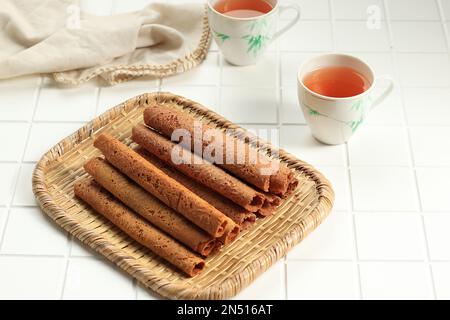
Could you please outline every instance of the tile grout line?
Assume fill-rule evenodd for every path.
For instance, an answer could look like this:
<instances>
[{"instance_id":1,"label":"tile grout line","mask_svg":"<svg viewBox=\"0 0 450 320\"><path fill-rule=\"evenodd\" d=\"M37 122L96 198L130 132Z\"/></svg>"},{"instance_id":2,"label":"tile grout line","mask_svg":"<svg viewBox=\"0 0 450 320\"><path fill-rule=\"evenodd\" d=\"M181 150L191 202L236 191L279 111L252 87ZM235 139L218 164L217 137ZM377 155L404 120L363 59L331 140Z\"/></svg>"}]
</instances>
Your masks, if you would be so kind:
<instances>
[{"instance_id":1,"label":"tile grout line","mask_svg":"<svg viewBox=\"0 0 450 320\"><path fill-rule=\"evenodd\" d=\"M442 0L437 0L437 3L441 19L441 23L443 28L446 44L447 43L447 54L449 61L450 59L450 16L448 22L446 22L445 17L445 15L442 4ZM446 24L448 24L448 28L447 29ZM450 72L450 65L449 67L449 74Z\"/></svg>"},{"instance_id":2,"label":"tile grout line","mask_svg":"<svg viewBox=\"0 0 450 320\"><path fill-rule=\"evenodd\" d=\"M276 60L276 82L275 86L276 94L276 124L271 124L276 126L278 133L278 149L280 145L281 115L280 117L281 110L280 112L281 100L281 87L282 87L281 83L282 79L281 78L282 74L281 65L281 58L280 41L276 40L275 58ZM283 299L286 300L288 299L288 272L287 274L288 265L287 254L282 259L282 283L281 281L283 292ZM278 23L277 30L278 30L279 25Z\"/></svg>"},{"instance_id":3,"label":"tile grout line","mask_svg":"<svg viewBox=\"0 0 450 320\"><path fill-rule=\"evenodd\" d=\"M361 281L361 276L359 262L359 258L357 242L355 218L352 213L351 218L352 227L353 235L353 242L354 252L353 257L351 260L354 268L357 279L357 288L359 300L363 298L362 286ZM350 209L353 214L353 196L351 179L350 170L349 149L347 143L345 143L345 158L346 176L349 189L349 198L346 202L350 201ZM336 52L337 45L336 40L336 22L334 10L334 4L332 0L328 0L330 13L331 33L332 42L333 48L333 52Z\"/></svg>"},{"instance_id":4,"label":"tile grout line","mask_svg":"<svg viewBox=\"0 0 450 320\"><path fill-rule=\"evenodd\" d=\"M410 167L413 172L413 174L415 185L415 192L417 196L417 204L420 212L424 211L423 210L419 186L417 172L415 168L415 162L412 142L410 129L408 125L408 121L405 103L405 101L400 72L397 66L397 56L392 30L391 22L389 18L390 16L389 8L387 6L387 0L383 0L384 7L385 7L386 23L391 49L391 57L393 64L394 72L396 76L400 92L400 96L402 107L402 112L404 124L404 129L407 137L408 145ZM430 252L425 223L424 215L419 215L421 220L423 239L425 246L425 257L424 261L428 267L428 271L431 283L432 294L435 300L437 296L435 283L430 260Z\"/></svg>"},{"instance_id":5,"label":"tile grout line","mask_svg":"<svg viewBox=\"0 0 450 320\"><path fill-rule=\"evenodd\" d=\"M276 52L275 50L277 67L276 68L276 111L277 109L276 115L277 119L276 120L276 125L278 133L277 139L278 139L276 146L279 149L281 145L281 130L282 126L281 115L282 93L281 94L282 82L281 54L280 43L279 39L276 42ZM283 258L282 280L283 292L283 299L288 301L288 264L287 253ZM268 142L272 143L271 141Z\"/></svg>"},{"instance_id":6,"label":"tile grout line","mask_svg":"<svg viewBox=\"0 0 450 320\"><path fill-rule=\"evenodd\" d=\"M65 288L67 280L67 275L71 257L74 239L74 235L68 234L68 245L66 253L64 256L64 271L61 282L61 285L59 297L60 300L63 300L64 296ZM102 87L97 87L96 90L95 95L94 117L96 117L99 109L99 105L101 92Z\"/></svg>"},{"instance_id":7,"label":"tile grout line","mask_svg":"<svg viewBox=\"0 0 450 320\"><path fill-rule=\"evenodd\" d=\"M162 91L163 83L163 78L158 78L157 81L157 88L158 92L161 92Z\"/></svg>"},{"instance_id":8,"label":"tile grout line","mask_svg":"<svg viewBox=\"0 0 450 320\"><path fill-rule=\"evenodd\" d=\"M447 30L446 26L445 15L443 9L442 0L436 0L436 4L437 4L440 17L440 21L442 26L445 39L446 43L447 51L450 55L450 30ZM449 25L450 27L450 22Z\"/></svg>"},{"instance_id":9,"label":"tile grout line","mask_svg":"<svg viewBox=\"0 0 450 320\"><path fill-rule=\"evenodd\" d=\"M26 140L21 154L19 158L20 159L17 163L18 167L18 171L15 175L15 179L12 190L13 190L11 197L8 202L5 208L6 210L6 215L4 221L4 227L3 225L0 241L0 253L2 249L10 216L11 207L13 207L14 198L18 188L19 182L19 178L22 168L22 164L25 158L26 151L27 151L33 125L33 121L36 113L43 84L43 79L41 75L37 84L37 88L33 102L34 103L33 110L31 117L27 120L28 126Z\"/></svg>"},{"instance_id":10,"label":"tile grout line","mask_svg":"<svg viewBox=\"0 0 450 320\"><path fill-rule=\"evenodd\" d=\"M429 262L430 274L432 283L432 287L435 299L439 298L438 297L434 276L434 271L433 266L430 261L434 261L431 258L429 246L425 221L425 217L422 215L421 217L422 221L425 240L426 244L427 256ZM442 26L446 44L447 48L447 55L449 61L450 59L450 28L448 31L446 27L445 16L442 4L442 0L436 0L436 4L437 4ZM422 204L421 205L421 211L423 211ZM450 73L450 66L449 71ZM416 178L417 180L417 173ZM450 27L450 21L449 24Z\"/></svg>"},{"instance_id":11,"label":"tile grout line","mask_svg":"<svg viewBox=\"0 0 450 320\"><path fill-rule=\"evenodd\" d=\"M94 118L98 116L99 107L101 92L102 92L102 88L101 87L97 87L96 90L95 106L94 109Z\"/></svg>"},{"instance_id":12,"label":"tile grout line","mask_svg":"<svg viewBox=\"0 0 450 320\"><path fill-rule=\"evenodd\" d=\"M68 242L66 252L64 256L64 270L61 281L60 280L59 299L62 300L64 296L64 295L67 276L70 260L71 253L72 251L74 238L72 234L67 233ZM98 86L96 86L95 91L95 97L94 102L95 104L93 110L93 118L97 117L98 115L100 96L102 88ZM112 9L111 7L111 11L112 13Z\"/></svg>"},{"instance_id":13,"label":"tile grout line","mask_svg":"<svg viewBox=\"0 0 450 320\"><path fill-rule=\"evenodd\" d=\"M217 53L217 57L218 61L215 63L218 63L219 71L219 78L217 84L218 95L217 108L217 113L221 115L222 115L222 104L223 84L222 85L223 74L224 58L221 52L219 51L218 55ZM211 41L215 41L213 38Z\"/></svg>"},{"instance_id":14,"label":"tile grout line","mask_svg":"<svg viewBox=\"0 0 450 320\"><path fill-rule=\"evenodd\" d=\"M132 280L132 287L134 296L134 300L138 300L138 280L135 278L130 279Z\"/></svg>"},{"instance_id":15,"label":"tile grout line","mask_svg":"<svg viewBox=\"0 0 450 320\"><path fill-rule=\"evenodd\" d=\"M65 288L67 279L67 275L71 257L74 239L73 235L68 234L68 239L69 239L66 253L64 257L64 272L62 278L60 292L59 299L62 300L64 296ZM96 117L98 112L99 108L100 97L102 89L101 87L97 87L95 93L95 100L94 113L94 117Z\"/></svg>"}]
</instances>

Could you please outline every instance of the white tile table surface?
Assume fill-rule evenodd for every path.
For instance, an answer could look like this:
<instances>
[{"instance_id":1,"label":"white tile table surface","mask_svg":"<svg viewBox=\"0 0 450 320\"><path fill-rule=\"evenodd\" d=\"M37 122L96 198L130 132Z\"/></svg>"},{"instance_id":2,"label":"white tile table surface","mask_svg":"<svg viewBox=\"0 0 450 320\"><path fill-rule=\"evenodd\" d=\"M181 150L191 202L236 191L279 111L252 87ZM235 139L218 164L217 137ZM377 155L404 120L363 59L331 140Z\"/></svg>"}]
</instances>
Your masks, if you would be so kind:
<instances>
[{"instance_id":1,"label":"white tile table surface","mask_svg":"<svg viewBox=\"0 0 450 320\"><path fill-rule=\"evenodd\" d=\"M280 145L300 158L310 162L327 175L335 187L336 203L332 214L312 235L236 297L243 299L398 299L437 299L450 297L450 145L450 0L297 0L303 11L303 20L271 48L259 65L237 69L225 62L214 44L206 61L199 67L182 75L162 80L140 79L108 88L94 82L75 88L60 88L48 77L24 77L0 82L0 298L89 299L155 299L159 298L92 253L48 221L37 208L31 190L31 176L35 163L46 150L90 119L125 99L143 92L162 90L181 94L203 103L231 120L248 127L279 128ZM357 55L369 62L379 74L389 73L395 78L397 86L392 96L374 112L366 124L346 146L323 146L313 139L297 104L296 91L296 72L299 65L310 56L327 51L342 51ZM152 1L103 0L99 1L82 1L83 8L91 13L105 15L135 10ZM380 18L378 28L373 28L373 14ZM291 16L287 11L281 19L284 24ZM165 0L174 4L181 0Z\"/></svg>"}]
</instances>

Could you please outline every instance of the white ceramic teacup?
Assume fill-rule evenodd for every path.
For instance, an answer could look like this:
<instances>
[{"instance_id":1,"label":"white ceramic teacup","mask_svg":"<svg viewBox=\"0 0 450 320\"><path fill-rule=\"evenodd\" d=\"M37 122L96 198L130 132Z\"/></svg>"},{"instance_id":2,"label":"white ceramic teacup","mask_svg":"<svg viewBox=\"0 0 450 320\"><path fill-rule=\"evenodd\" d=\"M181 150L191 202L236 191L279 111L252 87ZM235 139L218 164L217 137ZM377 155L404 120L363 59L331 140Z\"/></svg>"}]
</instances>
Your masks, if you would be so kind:
<instances>
[{"instance_id":1,"label":"white ceramic teacup","mask_svg":"<svg viewBox=\"0 0 450 320\"><path fill-rule=\"evenodd\" d=\"M296 4L280 4L278 0L266 0L273 8L270 12L256 17L248 18L239 18L228 16L217 11L213 8L219 0L208 0L208 14L209 22L214 39L226 60L232 64L242 66L255 64L264 53L268 45L282 34L292 27L300 19L300 7ZM295 10L295 15L291 21L284 27L277 32L277 26L280 12L286 10Z\"/></svg>"},{"instance_id":2,"label":"white ceramic teacup","mask_svg":"<svg viewBox=\"0 0 450 320\"><path fill-rule=\"evenodd\" d=\"M326 144L335 145L344 143L348 141L352 135L364 121L367 116L372 109L380 104L393 90L394 83L391 77L387 75L376 77L371 67L360 59L349 55L339 54L324 54L307 60L300 68L298 75L298 94L299 102L305 118L311 130L313 136L318 140ZM319 94L306 87L304 83L304 77L309 73L318 69L332 66L337 66L350 67L359 73L367 79L369 83L368 89L362 93L357 95L343 98L330 97ZM382 79L389 81L388 87L377 97L373 97L373 90L378 81Z\"/></svg>"}]
</instances>

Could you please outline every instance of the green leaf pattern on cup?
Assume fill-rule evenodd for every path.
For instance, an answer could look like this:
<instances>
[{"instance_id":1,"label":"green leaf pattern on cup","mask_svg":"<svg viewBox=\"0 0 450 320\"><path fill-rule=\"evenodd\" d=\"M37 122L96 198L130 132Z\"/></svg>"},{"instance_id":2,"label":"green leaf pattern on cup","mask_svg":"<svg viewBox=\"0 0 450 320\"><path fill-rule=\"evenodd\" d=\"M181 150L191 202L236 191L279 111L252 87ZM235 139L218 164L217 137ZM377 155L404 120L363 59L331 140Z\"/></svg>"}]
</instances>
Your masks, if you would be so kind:
<instances>
[{"instance_id":1,"label":"green leaf pattern on cup","mask_svg":"<svg viewBox=\"0 0 450 320\"><path fill-rule=\"evenodd\" d=\"M351 121L347 122L347 125L351 128L352 132L355 132L363 122L365 120L362 118L358 119L360 120Z\"/></svg>"},{"instance_id":2,"label":"green leaf pattern on cup","mask_svg":"<svg viewBox=\"0 0 450 320\"><path fill-rule=\"evenodd\" d=\"M271 40L271 36L267 33L272 29L271 26L265 18L257 20L251 21L245 26L249 33L245 35L238 38L223 32L212 30L214 35L222 44L229 40L234 39L239 39L243 40L247 42L247 53L252 54L256 57L260 52Z\"/></svg>"},{"instance_id":3,"label":"green leaf pattern on cup","mask_svg":"<svg viewBox=\"0 0 450 320\"><path fill-rule=\"evenodd\" d=\"M365 100L361 99L359 100L358 100L352 104L351 109L351 110L360 111L364 106L364 101Z\"/></svg>"},{"instance_id":4,"label":"green leaf pattern on cup","mask_svg":"<svg viewBox=\"0 0 450 320\"><path fill-rule=\"evenodd\" d=\"M249 23L247 27L250 33L241 38L247 41L248 48L247 53L253 53L256 58L261 49L265 47L266 45L272 38L267 35L263 34L268 24L266 19L259 19L261 20L256 20Z\"/></svg>"},{"instance_id":5,"label":"green leaf pattern on cup","mask_svg":"<svg viewBox=\"0 0 450 320\"><path fill-rule=\"evenodd\" d=\"M248 48L247 52L249 53L251 52L256 56L261 49L265 46L267 41L271 39L270 38L266 36L260 35L247 35L242 38L246 40L248 44Z\"/></svg>"},{"instance_id":6,"label":"green leaf pattern on cup","mask_svg":"<svg viewBox=\"0 0 450 320\"><path fill-rule=\"evenodd\" d=\"M360 110L360 116L358 120L348 121L344 121L319 112L311 107L304 104L305 108L308 109L308 114L313 117L325 117L344 124L346 125L354 132L357 130L364 121L366 112L365 108L365 103L363 100L359 100L359 101L354 103L351 107L351 109L355 109L356 108L359 112Z\"/></svg>"},{"instance_id":7,"label":"green leaf pattern on cup","mask_svg":"<svg viewBox=\"0 0 450 320\"><path fill-rule=\"evenodd\" d=\"M222 33L215 31L214 32L215 36L222 41L223 44L225 41L230 39L231 38L230 36L223 33Z\"/></svg>"},{"instance_id":8,"label":"green leaf pattern on cup","mask_svg":"<svg viewBox=\"0 0 450 320\"><path fill-rule=\"evenodd\" d=\"M308 108L309 115L314 116L320 116L321 114L317 111L310 108Z\"/></svg>"}]
</instances>

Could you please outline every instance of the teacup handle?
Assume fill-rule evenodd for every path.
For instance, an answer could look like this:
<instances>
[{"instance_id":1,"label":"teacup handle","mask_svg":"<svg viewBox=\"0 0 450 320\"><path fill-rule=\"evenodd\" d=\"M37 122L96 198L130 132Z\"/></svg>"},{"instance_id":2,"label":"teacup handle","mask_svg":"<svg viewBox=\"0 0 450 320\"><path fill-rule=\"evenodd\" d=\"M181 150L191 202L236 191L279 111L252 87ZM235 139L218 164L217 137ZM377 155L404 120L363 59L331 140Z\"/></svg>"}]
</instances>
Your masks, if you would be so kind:
<instances>
[{"instance_id":1,"label":"teacup handle","mask_svg":"<svg viewBox=\"0 0 450 320\"><path fill-rule=\"evenodd\" d=\"M378 106L385 98L391 94L394 88L394 79L389 75L384 75L377 77L375 80L375 85L377 85L380 80L385 80L389 82L389 86L385 89L383 93L374 100L371 107L372 110Z\"/></svg>"},{"instance_id":2,"label":"teacup handle","mask_svg":"<svg viewBox=\"0 0 450 320\"><path fill-rule=\"evenodd\" d=\"M288 3L290 4L280 5L280 10L279 14L280 14L285 11L290 10L294 10L296 13L295 17L290 21L287 25L277 32L276 32L272 38L272 41L275 40L284 33L296 24L299 20L301 16L301 11L300 6L294 3Z\"/></svg>"}]
</instances>

